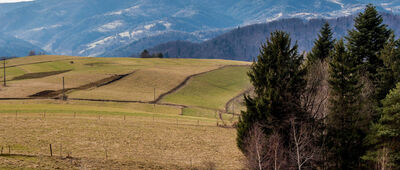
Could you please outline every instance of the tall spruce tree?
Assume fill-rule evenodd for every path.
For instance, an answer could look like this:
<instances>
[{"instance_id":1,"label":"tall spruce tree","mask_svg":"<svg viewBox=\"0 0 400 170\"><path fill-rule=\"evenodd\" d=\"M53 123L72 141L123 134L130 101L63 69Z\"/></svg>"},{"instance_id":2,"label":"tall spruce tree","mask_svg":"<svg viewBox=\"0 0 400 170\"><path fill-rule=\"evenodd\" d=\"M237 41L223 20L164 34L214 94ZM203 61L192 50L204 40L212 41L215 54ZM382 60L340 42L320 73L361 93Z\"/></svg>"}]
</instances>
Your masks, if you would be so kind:
<instances>
[{"instance_id":1,"label":"tall spruce tree","mask_svg":"<svg viewBox=\"0 0 400 170\"><path fill-rule=\"evenodd\" d=\"M267 136L274 131L281 134L284 141L289 141L288 131L290 126L289 117L300 117L302 113L301 106L301 95L305 85L304 75L305 71L301 66L303 59L303 55L299 55L297 43L292 47L289 34L281 31L277 31L272 33L266 44L261 45L260 54L252 65L248 75L252 84L255 89L255 97L245 96L245 104L248 111L243 111L238 124L237 133L237 144L241 151L245 153L245 138L247 137L249 130L255 122L262 124L264 128L263 131Z\"/></svg>"},{"instance_id":2,"label":"tall spruce tree","mask_svg":"<svg viewBox=\"0 0 400 170\"><path fill-rule=\"evenodd\" d=\"M376 7L369 3L363 13L361 13L354 19L355 23L354 28L348 32L349 36L346 38L348 42L348 48L351 54L357 58L358 63L364 65L364 69L370 73L372 77L377 73L377 69L381 68L383 65L383 61L379 58L380 52L383 48L385 44L391 33L391 30L387 29L387 25L383 24L383 19L381 15L377 12Z\"/></svg>"},{"instance_id":3,"label":"tall spruce tree","mask_svg":"<svg viewBox=\"0 0 400 170\"><path fill-rule=\"evenodd\" d=\"M361 65L360 71L363 75L362 80L364 85L363 94L360 99L366 103L362 109L364 110L363 116L365 117L363 124L364 124L364 131L367 131L369 127L369 122L377 120L379 114L376 109L380 106L380 102L381 97L387 94L380 95L379 92L391 90L389 89L378 89L381 87L380 82L381 77L378 74L380 70L384 70L384 65L383 61L380 57L382 51L392 31L387 28L387 25L383 24L383 19L372 4L368 4L363 13L361 13L354 19L355 23L355 29L350 30L346 38L348 41L347 46L351 54L352 55L357 58L357 65Z\"/></svg>"},{"instance_id":4,"label":"tall spruce tree","mask_svg":"<svg viewBox=\"0 0 400 170\"><path fill-rule=\"evenodd\" d=\"M325 58L329 57L330 53L332 50L334 46L334 42L332 30L331 29L329 23L326 22L321 29L319 34L318 35L318 40L317 38L314 42L314 46L311 51L307 56L308 63L311 64L315 62L315 61L319 59L321 61L325 60Z\"/></svg>"},{"instance_id":5,"label":"tall spruce tree","mask_svg":"<svg viewBox=\"0 0 400 170\"><path fill-rule=\"evenodd\" d=\"M359 122L361 118L360 113L360 106L359 99L361 90L361 86L359 82L359 78L357 62L357 58L347 52L343 40L339 40L335 45L334 50L330 64L330 77L328 81L330 86L330 112L328 116L327 127L328 125L328 150L331 154L331 159L336 169L357 169L359 164L359 160L363 153L362 142L364 135L359 126Z\"/></svg>"},{"instance_id":6,"label":"tall spruce tree","mask_svg":"<svg viewBox=\"0 0 400 170\"><path fill-rule=\"evenodd\" d=\"M400 83L398 83L396 88L390 91L386 98L382 101L383 105L381 109L381 114L380 118L378 122L372 125L371 132L366 139L365 142L369 144L373 147L362 159L373 161L376 165L376 169L400 169L400 105Z\"/></svg>"},{"instance_id":7,"label":"tall spruce tree","mask_svg":"<svg viewBox=\"0 0 400 170\"><path fill-rule=\"evenodd\" d=\"M378 71L375 82L376 86L376 97L379 101L384 99L389 92L389 90L394 88L396 84L400 81L400 55L399 40L396 41L395 38L394 34L392 34L381 52L380 60L381 59L383 60L384 66L378 69Z\"/></svg>"}]
</instances>

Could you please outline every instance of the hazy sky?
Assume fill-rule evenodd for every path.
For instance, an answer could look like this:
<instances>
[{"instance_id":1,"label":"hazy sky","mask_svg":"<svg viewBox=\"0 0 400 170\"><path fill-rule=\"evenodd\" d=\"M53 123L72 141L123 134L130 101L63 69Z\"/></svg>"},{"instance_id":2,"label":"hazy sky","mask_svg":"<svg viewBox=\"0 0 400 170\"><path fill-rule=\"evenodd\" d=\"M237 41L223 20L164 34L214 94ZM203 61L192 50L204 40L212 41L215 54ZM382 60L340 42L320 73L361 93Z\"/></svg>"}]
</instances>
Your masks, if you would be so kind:
<instances>
[{"instance_id":1,"label":"hazy sky","mask_svg":"<svg viewBox=\"0 0 400 170\"><path fill-rule=\"evenodd\" d=\"M8 3L17 2L30 1L34 1L32 0L0 0L0 3Z\"/></svg>"}]
</instances>

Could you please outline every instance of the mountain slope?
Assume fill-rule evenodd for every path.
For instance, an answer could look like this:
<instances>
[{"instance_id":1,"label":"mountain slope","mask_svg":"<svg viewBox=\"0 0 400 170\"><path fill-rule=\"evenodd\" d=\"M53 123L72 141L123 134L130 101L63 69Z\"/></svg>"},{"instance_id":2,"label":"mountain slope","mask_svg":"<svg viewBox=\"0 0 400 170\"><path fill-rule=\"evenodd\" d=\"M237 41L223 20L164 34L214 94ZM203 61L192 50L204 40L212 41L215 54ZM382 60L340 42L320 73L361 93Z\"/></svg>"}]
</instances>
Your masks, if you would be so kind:
<instances>
[{"instance_id":1,"label":"mountain slope","mask_svg":"<svg viewBox=\"0 0 400 170\"><path fill-rule=\"evenodd\" d=\"M41 48L31 44L31 43L25 41L20 39L15 38L15 37L2 34L0 34L0 54L1 58L3 56L11 57L15 56L19 57L28 55L31 50L35 51L37 53L42 53L45 51L41 49Z\"/></svg>"},{"instance_id":2,"label":"mountain slope","mask_svg":"<svg viewBox=\"0 0 400 170\"><path fill-rule=\"evenodd\" d=\"M230 59L250 61L256 56L258 56L260 44L264 43L270 32L277 30L282 30L290 33L293 43L298 40L299 50L302 51L309 51L312 47L315 39L321 27L327 20L332 26L335 38L343 38L347 33L347 31L353 27L353 16L343 17L335 19L324 20L322 19L314 19L307 21L300 19L285 19L264 24L257 24L239 28L210 40L200 43L195 43L184 41L175 41L162 44L148 50L153 53L160 52L169 57L188 58L211 58ZM383 14L384 21L389 27L394 29L396 35L400 35L400 15Z\"/></svg>"},{"instance_id":3,"label":"mountain slope","mask_svg":"<svg viewBox=\"0 0 400 170\"><path fill-rule=\"evenodd\" d=\"M379 11L399 13L400 2L396 0L284 0L277 1L273 0L220 0L216 1L210 0L199 1L195 0L125 0L121 1L109 0L35 0L37 1L13 4L0 4L0 30L5 34L11 35L36 45L52 53L68 55L97 56L132 43L138 44L151 38L153 42L147 45L154 46L158 36L162 42L177 40L203 41L214 37L215 30L234 28L238 26L273 21L278 19L296 17L306 19L325 17L347 16L361 10L367 3L371 2L378 6ZM205 32L210 36L205 37L195 34L200 31ZM166 39L166 33L176 34ZM143 44L143 48L148 48Z\"/></svg>"}]
</instances>

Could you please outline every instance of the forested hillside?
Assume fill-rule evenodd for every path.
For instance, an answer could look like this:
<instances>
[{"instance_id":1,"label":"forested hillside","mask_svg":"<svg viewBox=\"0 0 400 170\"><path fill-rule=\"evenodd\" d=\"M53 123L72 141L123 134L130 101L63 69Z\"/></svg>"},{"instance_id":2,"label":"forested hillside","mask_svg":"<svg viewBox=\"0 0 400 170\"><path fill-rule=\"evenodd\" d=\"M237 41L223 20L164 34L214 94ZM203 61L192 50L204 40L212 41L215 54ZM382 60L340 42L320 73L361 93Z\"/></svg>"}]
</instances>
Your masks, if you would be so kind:
<instances>
[{"instance_id":1,"label":"forested hillside","mask_svg":"<svg viewBox=\"0 0 400 170\"><path fill-rule=\"evenodd\" d=\"M333 169L344 170L394 170L400 169L400 65L400 40L394 36L393 31L383 24L383 18L370 3L355 19L354 28L348 30L345 37L333 38L332 30L328 22L322 25L311 51L306 55L301 55L296 44L291 43L291 38L289 34L279 30L272 32L266 42L260 45L260 50L248 73L251 82L255 89L253 95L248 95L244 97L246 108L242 113L237 126L237 146L247 158L245 166L249 169L318 169L329 170Z\"/></svg>"},{"instance_id":2,"label":"forested hillside","mask_svg":"<svg viewBox=\"0 0 400 170\"><path fill-rule=\"evenodd\" d=\"M325 21L329 22L332 28L334 38L343 37L347 35L347 30L352 28L354 23L353 19L354 16L336 18L327 20L321 19L312 19L308 21L301 19L285 19L268 23L251 25L245 27L241 27L210 40L200 43L195 43L184 41L174 41L159 45L152 48L148 51L155 53L162 52L166 57L189 58L214 58L229 59L251 61L253 57L258 56L260 44L264 43L267 37L272 32L276 30L281 30L289 33L293 40L298 40L299 51L309 51L312 47L315 39L319 30ZM382 14L385 22L390 28L400 28L400 16L386 13ZM400 35L400 29L394 29L396 35Z\"/></svg>"}]
</instances>

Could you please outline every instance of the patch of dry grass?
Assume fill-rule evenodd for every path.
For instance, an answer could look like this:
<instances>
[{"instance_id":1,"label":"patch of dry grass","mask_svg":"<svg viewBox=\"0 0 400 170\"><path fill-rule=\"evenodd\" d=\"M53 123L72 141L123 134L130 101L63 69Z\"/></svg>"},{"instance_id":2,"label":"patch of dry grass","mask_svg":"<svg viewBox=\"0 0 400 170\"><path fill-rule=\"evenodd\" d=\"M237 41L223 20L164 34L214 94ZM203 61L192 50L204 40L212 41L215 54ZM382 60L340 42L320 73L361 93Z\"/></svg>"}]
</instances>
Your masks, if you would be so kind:
<instances>
[{"instance_id":1,"label":"patch of dry grass","mask_svg":"<svg viewBox=\"0 0 400 170\"><path fill-rule=\"evenodd\" d=\"M215 163L217 169L240 169L242 156L236 146L235 137L236 131L233 129L217 128L214 123L200 121L198 126L195 120L178 119L178 125L175 119L161 118L141 117L127 117L125 121L119 116L103 116L99 119L95 116L85 115L74 118L70 115L48 115L44 117L37 114L21 114L16 117L12 114L2 114L0 121L0 146L6 146L11 145L11 154L18 154L36 156L30 160L24 157L0 157L1 166L19 167L23 166L37 168L52 169L56 167L64 169L75 168L101 168L110 169L114 168L135 169L139 168L148 169L187 169L191 167L203 167L207 164ZM67 161L45 157L49 155L49 144L52 144L54 156L60 156L60 148L62 144L62 157L69 155L77 159L72 165ZM43 164L41 160L47 160Z\"/></svg>"}]
</instances>

